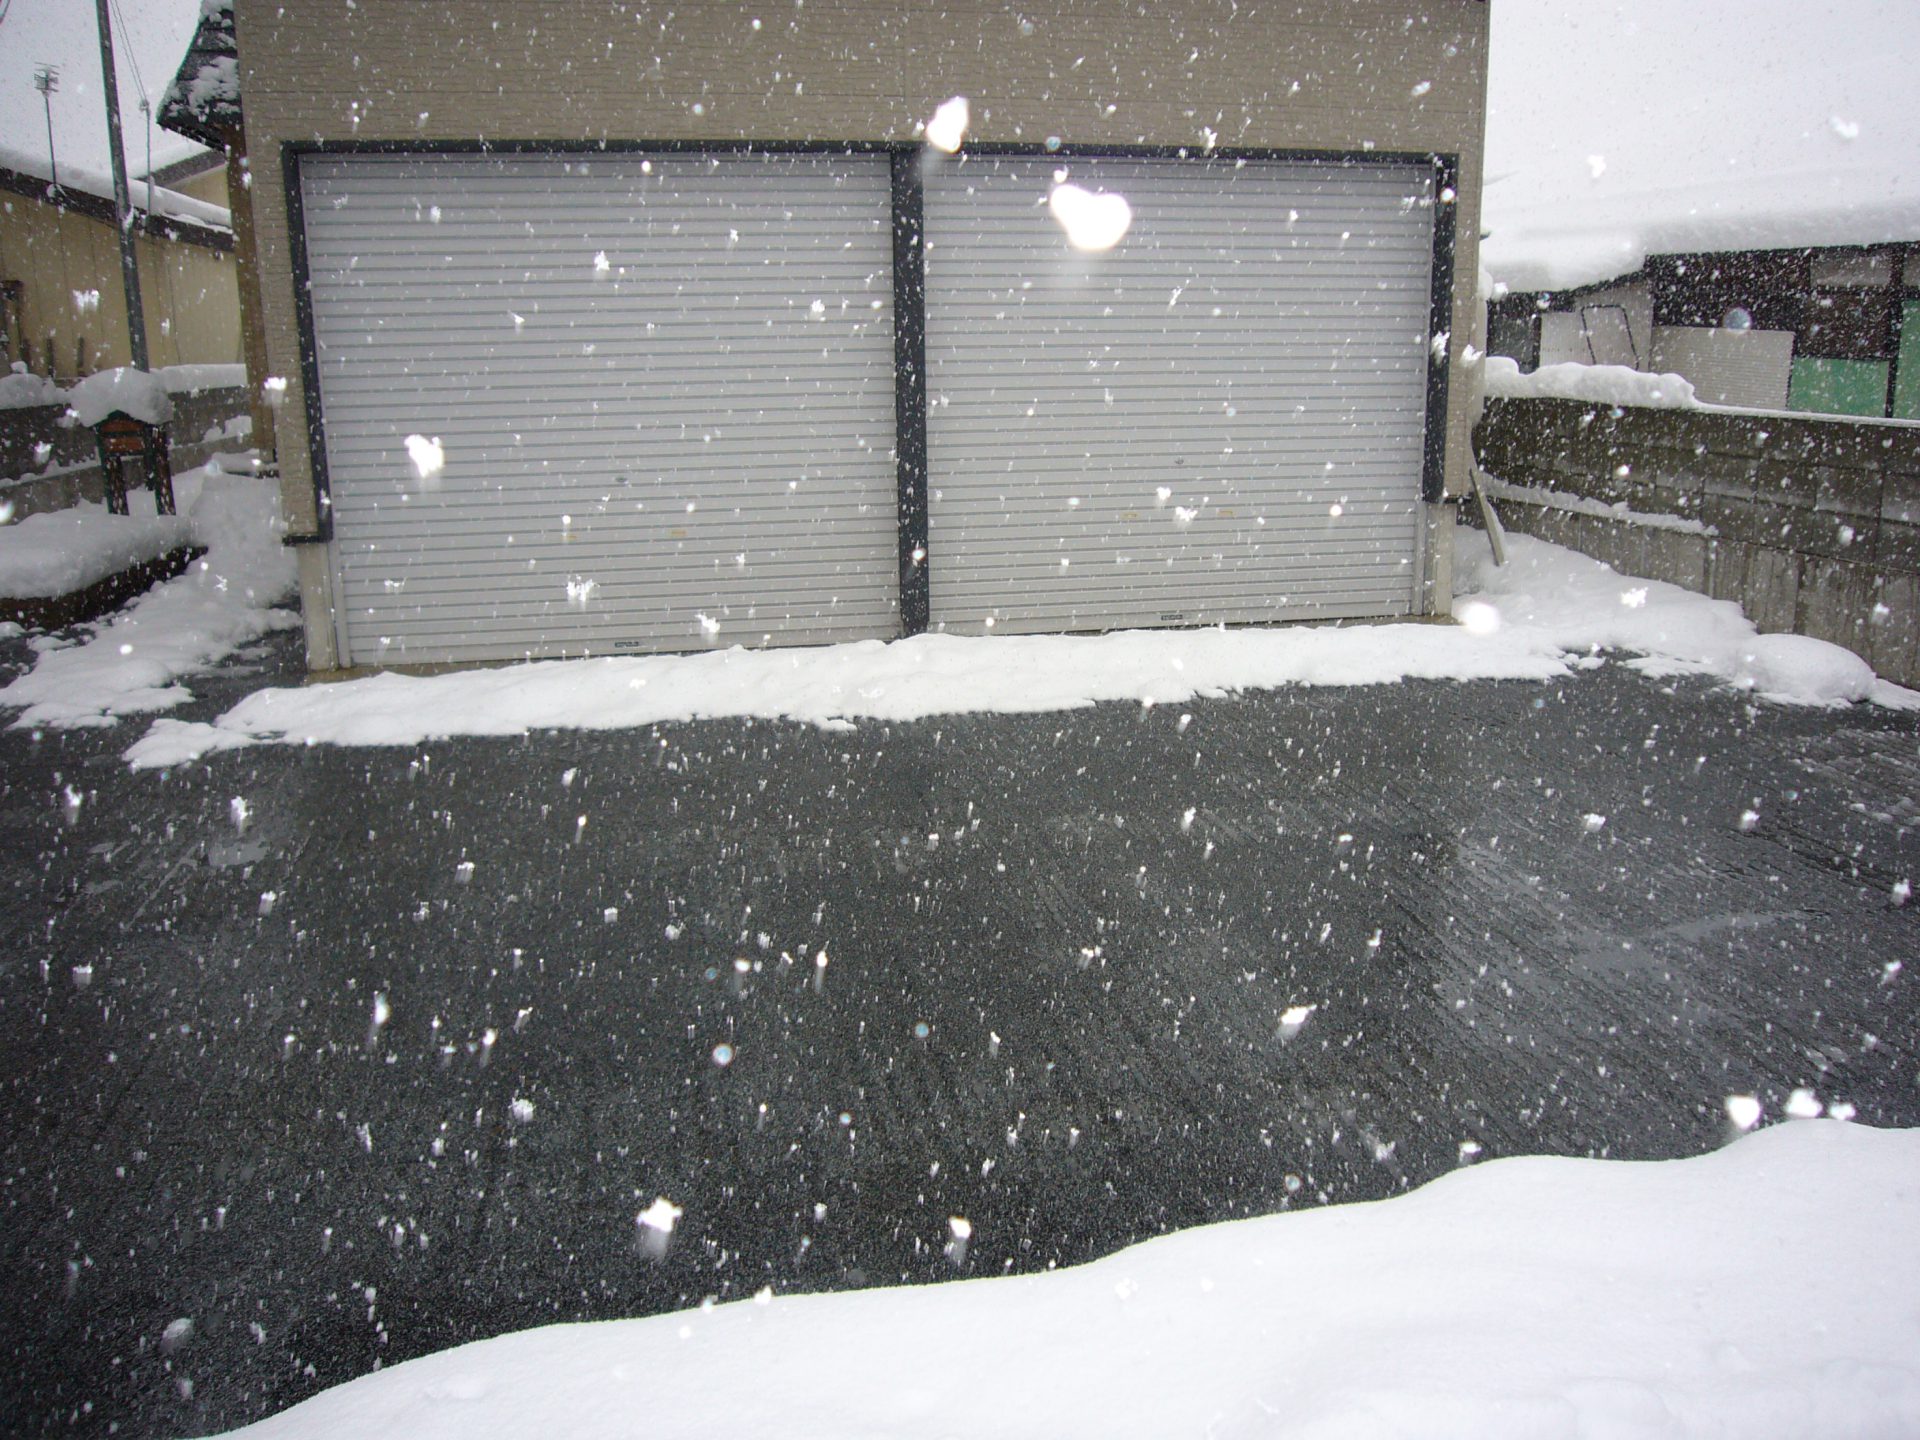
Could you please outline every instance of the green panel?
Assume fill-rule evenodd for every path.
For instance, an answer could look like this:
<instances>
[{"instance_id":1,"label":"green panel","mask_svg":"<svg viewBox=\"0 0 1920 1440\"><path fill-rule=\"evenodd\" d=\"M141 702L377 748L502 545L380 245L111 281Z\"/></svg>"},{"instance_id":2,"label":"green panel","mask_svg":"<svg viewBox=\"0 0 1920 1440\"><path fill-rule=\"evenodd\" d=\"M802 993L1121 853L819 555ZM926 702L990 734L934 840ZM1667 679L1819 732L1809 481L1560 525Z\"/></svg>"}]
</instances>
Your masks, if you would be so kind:
<instances>
[{"instance_id":1,"label":"green panel","mask_svg":"<svg viewBox=\"0 0 1920 1440\"><path fill-rule=\"evenodd\" d=\"M1788 409L1825 414L1881 417L1885 414L1888 362L1797 357L1792 362Z\"/></svg>"},{"instance_id":2,"label":"green panel","mask_svg":"<svg viewBox=\"0 0 1920 1440\"><path fill-rule=\"evenodd\" d=\"M1920 420L1920 301L1909 300L1904 303L1893 412L1893 418Z\"/></svg>"}]
</instances>

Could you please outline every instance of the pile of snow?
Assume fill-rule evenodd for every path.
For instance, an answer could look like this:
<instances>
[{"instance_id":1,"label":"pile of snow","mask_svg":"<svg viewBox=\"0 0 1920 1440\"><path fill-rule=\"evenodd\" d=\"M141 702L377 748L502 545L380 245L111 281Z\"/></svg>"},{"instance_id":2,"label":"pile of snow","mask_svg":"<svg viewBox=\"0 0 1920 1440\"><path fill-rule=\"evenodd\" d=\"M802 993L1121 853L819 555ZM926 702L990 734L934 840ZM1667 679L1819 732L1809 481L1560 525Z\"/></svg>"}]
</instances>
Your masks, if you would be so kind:
<instances>
[{"instance_id":1,"label":"pile of snow","mask_svg":"<svg viewBox=\"0 0 1920 1440\"><path fill-rule=\"evenodd\" d=\"M48 598L71 594L119 572L157 558L190 543L191 525L185 517L154 514L151 494L143 490L129 495L129 508L139 512L125 516L110 514L103 504L86 503L61 511L32 515L14 525L0 527L0 598Z\"/></svg>"},{"instance_id":2,"label":"pile of snow","mask_svg":"<svg viewBox=\"0 0 1920 1440\"><path fill-rule=\"evenodd\" d=\"M1628 0L1600 7L1582 0L1533 0L1491 7L1482 258L1497 279L1515 290L1562 290L1635 272L1649 254L1871 243L1920 238L1920 166L1913 165L1913 7L1869 0L1688 0Z\"/></svg>"},{"instance_id":3,"label":"pile of snow","mask_svg":"<svg viewBox=\"0 0 1920 1440\"><path fill-rule=\"evenodd\" d=\"M1347 628L1123 631L1104 635L966 637L930 634L892 642L868 641L805 649L731 649L703 654L542 662L424 677L391 672L320 688L261 690L210 725L162 724L127 754L137 767L167 765L254 741L408 744L449 735L519 735L535 729L623 729L664 721L730 717L785 719L840 729L860 719L906 721L953 713L1038 713L1118 701L1149 705L1291 684L1370 684L1410 678L1544 678L1562 671L1557 657L1508 645L1491 645L1461 630L1403 624Z\"/></svg>"},{"instance_id":4,"label":"pile of snow","mask_svg":"<svg viewBox=\"0 0 1920 1440\"><path fill-rule=\"evenodd\" d=\"M198 68L183 87L177 83L168 92L168 100L178 97L190 112L203 118L221 106L237 104L240 93L236 56L216 56L208 59ZM183 71L176 81L186 78Z\"/></svg>"},{"instance_id":5,"label":"pile of snow","mask_svg":"<svg viewBox=\"0 0 1920 1440\"><path fill-rule=\"evenodd\" d=\"M959 1437L1419 1437L1896 1435L1920 1433L1920 1131L1878 1131L1835 1120L1798 1120L1759 1131L1703 1158L1657 1163L1538 1158L1492 1160L1395 1199L1220 1224L1150 1241L1094 1263L1048 1274L834 1295L773 1296L647 1319L546 1327L471 1344L362 1377L237 1433L249 1440L480 1440L548 1433L584 1440L632 1437L940 1435Z\"/></svg>"},{"instance_id":6,"label":"pile of snow","mask_svg":"<svg viewBox=\"0 0 1920 1440\"><path fill-rule=\"evenodd\" d=\"M208 55L190 69L184 62L168 88L161 105L162 112L179 104L204 123L215 112L236 109L241 99L236 57L229 55ZM232 48L234 27L233 0L200 0L201 37L213 31L224 44L213 48Z\"/></svg>"},{"instance_id":7,"label":"pile of snow","mask_svg":"<svg viewBox=\"0 0 1920 1440\"><path fill-rule=\"evenodd\" d=\"M1687 409L1706 408L1696 398L1693 384L1677 373L1648 373L1624 366L1565 363L1542 366L1523 375L1516 360L1498 355L1486 357L1484 364L1484 393L1490 398L1557 398L1620 406Z\"/></svg>"},{"instance_id":8,"label":"pile of snow","mask_svg":"<svg viewBox=\"0 0 1920 1440\"><path fill-rule=\"evenodd\" d=\"M424 677L391 672L323 687L260 690L210 724L160 720L125 755L134 768L166 767L257 742L400 745L457 735L511 736L541 729L621 729L668 721L731 717L785 719L842 729L861 719L904 721L955 713L1055 711L1114 701L1149 705L1292 685L1374 685L1409 679L1544 679L1564 676L1605 649L1625 649L1646 657L1629 663L1653 676L1702 673L1783 703L1825 706L1866 700L1920 708L1920 695L1883 681L1849 651L1800 636L1759 636L1737 606L1655 581L1627 578L1575 552L1525 536L1509 537L1512 565L1494 568L1484 534L1462 530L1457 545L1465 596L1454 605L1460 628L1405 624L1267 629L1126 631L1097 636L920 637L812 648L542 662Z\"/></svg>"},{"instance_id":9,"label":"pile of snow","mask_svg":"<svg viewBox=\"0 0 1920 1440\"><path fill-rule=\"evenodd\" d=\"M277 486L254 475L223 473L217 461L176 478L176 490L192 541L209 552L183 575L158 587L71 646L43 641L34 668L0 689L0 705L22 708L18 726L110 725L120 715L166 709L192 698L178 680L212 665L242 645L269 632L299 624L292 612L272 608L287 597L294 583L293 559L282 545Z\"/></svg>"},{"instance_id":10,"label":"pile of snow","mask_svg":"<svg viewBox=\"0 0 1920 1440\"><path fill-rule=\"evenodd\" d=\"M1869 700L1899 710L1920 708L1920 694L1877 678L1868 663L1842 647L1806 636L1758 633L1736 602L1713 599L1665 582L1627 576L1577 552L1526 535L1507 536L1508 565L1494 566L1485 534L1462 529L1456 549L1456 618L1468 629L1495 641L1504 637L1528 647L1593 656L1610 649L1634 653L1627 666L1653 677L1699 674L1787 705L1833 706Z\"/></svg>"},{"instance_id":11,"label":"pile of snow","mask_svg":"<svg viewBox=\"0 0 1920 1440\"><path fill-rule=\"evenodd\" d=\"M69 394L47 378L30 372L23 361L13 361L10 373L0 379L0 409L25 408L66 402Z\"/></svg>"},{"instance_id":12,"label":"pile of snow","mask_svg":"<svg viewBox=\"0 0 1920 1440\"><path fill-rule=\"evenodd\" d=\"M100 371L78 382L70 392L69 403L80 424L92 427L117 412L155 426L166 425L173 416L173 404L166 385L157 374L129 366Z\"/></svg>"}]
</instances>

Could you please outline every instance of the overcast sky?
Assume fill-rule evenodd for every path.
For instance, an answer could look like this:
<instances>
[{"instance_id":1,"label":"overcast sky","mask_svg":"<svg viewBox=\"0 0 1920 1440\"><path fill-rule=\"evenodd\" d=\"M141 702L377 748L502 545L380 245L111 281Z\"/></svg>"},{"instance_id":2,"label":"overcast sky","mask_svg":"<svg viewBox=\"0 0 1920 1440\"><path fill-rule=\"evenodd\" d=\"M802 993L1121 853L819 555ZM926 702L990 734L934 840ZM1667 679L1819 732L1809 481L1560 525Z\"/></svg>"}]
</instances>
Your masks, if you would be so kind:
<instances>
[{"instance_id":1,"label":"overcast sky","mask_svg":"<svg viewBox=\"0 0 1920 1440\"><path fill-rule=\"evenodd\" d=\"M1636 245L1701 237L1717 245L1745 233L1753 246L1920 236L1920 0L1491 0L1493 38L1488 119L1486 216L1489 260L1499 272L1591 271L1630 259ZM38 62L61 65L61 89L53 104L60 157L104 173L107 155L92 0L13 0L0 29L0 147L45 159L45 120L31 77ZM192 36L200 0L117 0L126 26L115 29L129 167L143 172L147 155L135 70L156 104ZM160 166L193 150L191 143L154 127L153 158Z\"/></svg>"},{"instance_id":2,"label":"overcast sky","mask_svg":"<svg viewBox=\"0 0 1920 1440\"><path fill-rule=\"evenodd\" d=\"M1656 244L1726 248L1920 238L1920 2L1904 0L1493 0L1485 205L1489 264L1504 279L1502 260L1594 268L1583 252Z\"/></svg>"},{"instance_id":3,"label":"overcast sky","mask_svg":"<svg viewBox=\"0 0 1920 1440\"><path fill-rule=\"evenodd\" d=\"M0 143L9 152L31 156L44 168L47 152L47 116L32 80L38 65L49 62L60 69L59 90L52 103L57 158L104 174L110 170L94 0L13 0L0 24ZM156 109L191 39L199 14L199 0L118 0L113 37L128 172L137 176L146 170L146 126L138 107L143 83ZM201 148L154 125L152 157L157 168Z\"/></svg>"}]
</instances>

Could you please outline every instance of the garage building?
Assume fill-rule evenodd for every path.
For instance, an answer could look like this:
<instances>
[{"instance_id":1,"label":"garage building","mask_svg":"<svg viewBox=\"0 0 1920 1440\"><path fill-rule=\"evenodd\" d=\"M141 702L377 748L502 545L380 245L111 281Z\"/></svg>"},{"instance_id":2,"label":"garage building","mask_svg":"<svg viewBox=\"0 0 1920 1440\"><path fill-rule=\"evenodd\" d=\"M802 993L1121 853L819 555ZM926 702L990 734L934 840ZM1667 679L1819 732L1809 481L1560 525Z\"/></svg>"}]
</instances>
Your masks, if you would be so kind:
<instances>
[{"instance_id":1,"label":"garage building","mask_svg":"<svg viewBox=\"0 0 1920 1440\"><path fill-rule=\"evenodd\" d=\"M576 1L438 10L428 37L416 7L390 0L283 7L238 0L236 20L272 367L285 381L279 457L314 669L831 642L936 631L1005 633L1419 615L1447 608L1445 495L1466 479L1472 301L1487 24L1485 3L1077 4L1045 16L992 4L625 7ZM1116 244L1082 249L1050 201L1066 185L1129 217ZM952 152L928 145L924 123L952 96L968 97L969 127Z\"/></svg>"}]
</instances>

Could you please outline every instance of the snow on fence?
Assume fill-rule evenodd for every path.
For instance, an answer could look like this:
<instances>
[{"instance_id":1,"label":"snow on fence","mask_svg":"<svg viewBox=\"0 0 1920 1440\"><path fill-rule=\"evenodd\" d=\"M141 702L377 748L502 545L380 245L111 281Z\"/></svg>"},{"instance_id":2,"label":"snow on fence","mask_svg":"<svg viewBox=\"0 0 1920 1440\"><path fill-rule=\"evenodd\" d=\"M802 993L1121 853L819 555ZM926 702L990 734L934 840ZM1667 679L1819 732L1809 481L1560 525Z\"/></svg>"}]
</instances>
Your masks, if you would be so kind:
<instances>
[{"instance_id":1,"label":"snow on fence","mask_svg":"<svg viewBox=\"0 0 1920 1440\"><path fill-rule=\"evenodd\" d=\"M1474 438L1479 464L1500 482L1497 503L1506 526L1582 551L1619 569L1739 602L1761 631L1803 633L1843 645L1867 660L1884 678L1910 686L1920 683L1920 427L1772 414L1614 404L1567 398L1492 397Z\"/></svg>"}]
</instances>

